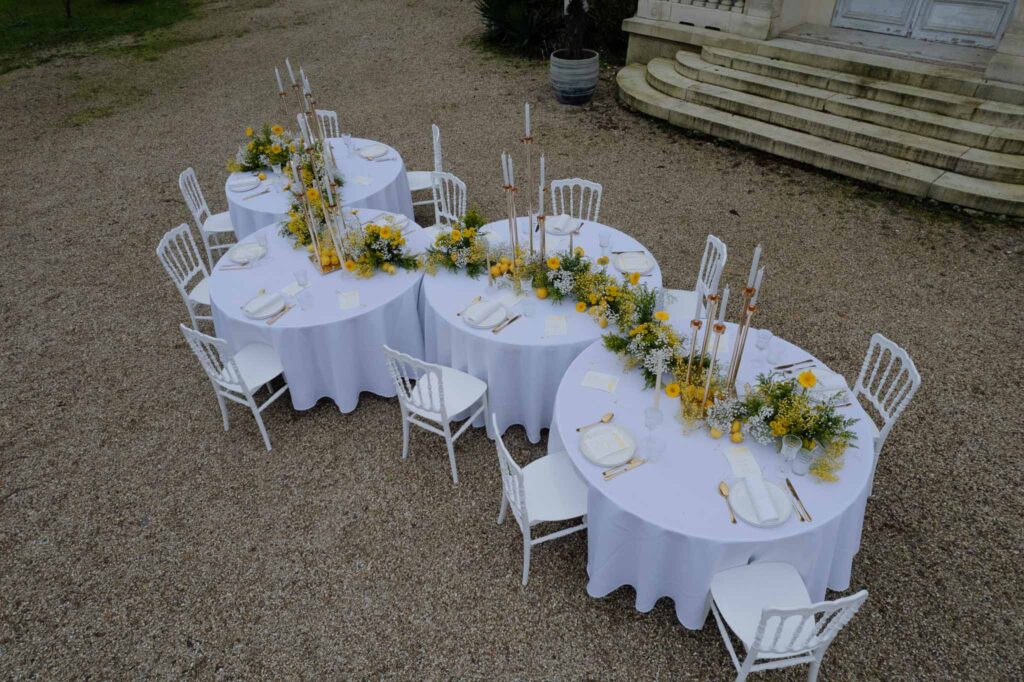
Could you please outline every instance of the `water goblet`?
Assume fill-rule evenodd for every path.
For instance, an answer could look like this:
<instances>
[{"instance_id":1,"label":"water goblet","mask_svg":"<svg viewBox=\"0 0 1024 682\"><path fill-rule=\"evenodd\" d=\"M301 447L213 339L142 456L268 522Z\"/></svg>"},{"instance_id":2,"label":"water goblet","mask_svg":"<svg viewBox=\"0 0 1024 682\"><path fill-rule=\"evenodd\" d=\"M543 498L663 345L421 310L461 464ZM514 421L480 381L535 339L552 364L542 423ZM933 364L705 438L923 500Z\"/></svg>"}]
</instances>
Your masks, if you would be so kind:
<instances>
[{"instance_id":1,"label":"water goblet","mask_svg":"<svg viewBox=\"0 0 1024 682\"><path fill-rule=\"evenodd\" d=\"M268 242L267 235L265 231L262 230L257 233L256 240L257 244L266 252L268 248Z\"/></svg>"},{"instance_id":2,"label":"water goblet","mask_svg":"<svg viewBox=\"0 0 1024 682\"><path fill-rule=\"evenodd\" d=\"M343 133L341 136L343 144L346 148L346 155L351 158L352 154L352 137L350 133Z\"/></svg>"},{"instance_id":3,"label":"water goblet","mask_svg":"<svg viewBox=\"0 0 1024 682\"><path fill-rule=\"evenodd\" d=\"M532 296L528 293L520 302L520 309L524 317L529 318L533 317L535 313L535 302ZM526 291L529 292L528 288Z\"/></svg>"},{"instance_id":4,"label":"water goblet","mask_svg":"<svg viewBox=\"0 0 1024 682\"><path fill-rule=\"evenodd\" d=\"M314 300L312 292L303 290L305 291L300 292L297 298L300 308L304 311L308 311L312 309L314 304Z\"/></svg>"},{"instance_id":5,"label":"water goblet","mask_svg":"<svg viewBox=\"0 0 1024 682\"><path fill-rule=\"evenodd\" d=\"M819 446L816 445L812 451L805 448L801 448L793 461L791 466L793 474L799 476L803 476L807 474L813 461L818 453Z\"/></svg>"},{"instance_id":6,"label":"water goblet","mask_svg":"<svg viewBox=\"0 0 1024 682\"><path fill-rule=\"evenodd\" d=\"M782 440L780 455L780 473L785 475L787 468L792 468L792 464L796 457L802 447L802 442L800 438L790 435L786 435Z\"/></svg>"},{"instance_id":7,"label":"water goblet","mask_svg":"<svg viewBox=\"0 0 1024 682\"><path fill-rule=\"evenodd\" d=\"M296 283L301 287L304 288L308 285L308 272L305 268L301 268L296 270L294 274Z\"/></svg>"},{"instance_id":8,"label":"water goblet","mask_svg":"<svg viewBox=\"0 0 1024 682\"><path fill-rule=\"evenodd\" d=\"M610 244L611 234L611 229L604 227L599 230L599 244L601 248L602 255L606 255Z\"/></svg>"}]
</instances>

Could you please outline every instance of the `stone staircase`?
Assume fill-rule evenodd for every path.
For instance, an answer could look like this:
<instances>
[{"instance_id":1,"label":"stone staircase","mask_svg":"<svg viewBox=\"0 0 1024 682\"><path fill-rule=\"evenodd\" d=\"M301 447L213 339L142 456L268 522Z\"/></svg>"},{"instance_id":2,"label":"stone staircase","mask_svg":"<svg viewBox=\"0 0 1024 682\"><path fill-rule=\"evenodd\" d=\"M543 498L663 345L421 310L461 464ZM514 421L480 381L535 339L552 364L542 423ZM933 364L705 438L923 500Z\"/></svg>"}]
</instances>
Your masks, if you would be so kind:
<instances>
[{"instance_id":1,"label":"stone staircase","mask_svg":"<svg viewBox=\"0 0 1024 682\"><path fill-rule=\"evenodd\" d=\"M680 50L673 59L656 56L645 65L631 64L618 72L619 98L626 106L678 125L905 193L989 212L1024 217L1024 87L984 80L976 72L787 41L729 40L720 32L695 52Z\"/></svg>"}]
</instances>

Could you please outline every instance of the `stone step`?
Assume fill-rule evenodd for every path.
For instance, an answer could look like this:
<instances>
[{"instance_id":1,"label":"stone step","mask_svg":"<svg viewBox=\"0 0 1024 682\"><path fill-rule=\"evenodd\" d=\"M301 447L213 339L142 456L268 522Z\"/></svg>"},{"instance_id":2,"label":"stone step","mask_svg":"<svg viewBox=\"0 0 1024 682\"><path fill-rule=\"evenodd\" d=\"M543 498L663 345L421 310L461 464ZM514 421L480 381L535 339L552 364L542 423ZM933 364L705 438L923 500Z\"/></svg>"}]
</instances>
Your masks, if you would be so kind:
<instances>
[{"instance_id":1,"label":"stone step","mask_svg":"<svg viewBox=\"0 0 1024 682\"><path fill-rule=\"evenodd\" d=\"M870 54L854 50L782 38L758 40L724 32L636 17L624 20L623 29L629 33L655 40L660 46L675 43L682 47L713 47L851 74L873 79L999 102L1024 105L1024 86L985 79L981 73L964 68L944 66L885 55Z\"/></svg>"},{"instance_id":2,"label":"stone step","mask_svg":"<svg viewBox=\"0 0 1024 682\"><path fill-rule=\"evenodd\" d=\"M1024 183L1024 156L1007 154L978 149L965 145L932 138L838 115L693 80L680 74L672 60L656 58L647 65L646 80L655 89L675 98L707 106L749 118L808 133L823 138L875 152L974 177L1011 183Z\"/></svg>"},{"instance_id":3,"label":"stone step","mask_svg":"<svg viewBox=\"0 0 1024 682\"><path fill-rule=\"evenodd\" d=\"M715 64L707 61L700 55L685 50L676 54L677 70L686 77L823 111L827 99L839 93L984 124L1018 128L1024 126L1024 106L988 101L960 95L803 66L788 70L789 75L802 74L828 86L809 85L768 75ZM781 74L784 68L779 61L763 57L741 57L736 59L737 65ZM709 51L708 56L714 59L723 60L722 54Z\"/></svg>"},{"instance_id":4,"label":"stone step","mask_svg":"<svg viewBox=\"0 0 1024 682\"><path fill-rule=\"evenodd\" d=\"M995 213L1024 217L1024 186L974 178L873 152L776 125L672 97L655 89L646 81L646 66L635 64L623 68L617 75L620 100L627 106L678 126L695 130L827 170L909 194Z\"/></svg>"}]
</instances>

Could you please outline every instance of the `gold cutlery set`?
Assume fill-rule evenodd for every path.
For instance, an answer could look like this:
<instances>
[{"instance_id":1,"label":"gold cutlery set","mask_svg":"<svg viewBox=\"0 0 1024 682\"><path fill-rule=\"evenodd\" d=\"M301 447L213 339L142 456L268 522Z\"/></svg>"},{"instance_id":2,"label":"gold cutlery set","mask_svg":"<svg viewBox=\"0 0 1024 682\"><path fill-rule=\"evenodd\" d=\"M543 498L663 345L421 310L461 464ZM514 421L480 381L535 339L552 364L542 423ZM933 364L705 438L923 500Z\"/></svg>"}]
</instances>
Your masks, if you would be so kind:
<instances>
[{"instance_id":1,"label":"gold cutlery set","mask_svg":"<svg viewBox=\"0 0 1024 682\"><path fill-rule=\"evenodd\" d=\"M638 467L645 463L648 460L634 457L625 463L616 467L614 467L603 472L603 478L607 481L611 480L618 476Z\"/></svg>"},{"instance_id":2,"label":"gold cutlery set","mask_svg":"<svg viewBox=\"0 0 1024 682\"><path fill-rule=\"evenodd\" d=\"M812 518L806 507L800 498L794 486L788 477L786 480L786 484L793 497L795 509L800 522L811 522ZM726 502L731 523L736 524L737 522L736 517L729 499L730 491L728 484L722 480L717 487L718 492Z\"/></svg>"},{"instance_id":3,"label":"gold cutlery set","mask_svg":"<svg viewBox=\"0 0 1024 682\"><path fill-rule=\"evenodd\" d=\"M522 314L516 314L513 316L508 317L492 329L492 333L497 334L522 317Z\"/></svg>"},{"instance_id":4,"label":"gold cutlery set","mask_svg":"<svg viewBox=\"0 0 1024 682\"><path fill-rule=\"evenodd\" d=\"M269 326L274 324L276 322L287 313L295 306L291 305L286 305L282 310L266 320L266 324Z\"/></svg>"}]
</instances>

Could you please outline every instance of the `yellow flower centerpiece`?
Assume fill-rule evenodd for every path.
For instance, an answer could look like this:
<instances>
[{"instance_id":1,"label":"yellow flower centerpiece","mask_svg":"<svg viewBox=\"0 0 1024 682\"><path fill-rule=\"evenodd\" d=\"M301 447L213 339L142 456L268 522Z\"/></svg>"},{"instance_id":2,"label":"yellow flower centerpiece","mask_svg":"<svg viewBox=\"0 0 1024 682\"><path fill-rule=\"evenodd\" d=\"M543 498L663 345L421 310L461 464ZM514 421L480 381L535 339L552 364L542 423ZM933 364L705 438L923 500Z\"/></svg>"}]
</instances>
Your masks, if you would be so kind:
<instances>
[{"instance_id":1,"label":"yellow flower centerpiece","mask_svg":"<svg viewBox=\"0 0 1024 682\"><path fill-rule=\"evenodd\" d=\"M424 265L426 272L434 275L439 268L454 272L464 271L474 279L488 272L488 246L485 238L478 231L488 221L475 209L470 209L462 219L460 223L449 230L438 233L432 246L428 248ZM501 276L496 271L492 265L491 276Z\"/></svg>"},{"instance_id":2,"label":"yellow flower centerpiece","mask_svg":"<svg viewBox=\"0 0 1024 682\"><path fill-rule=\"evenodd\" d=\"M366 278L371 277L379 270L392 275L396 273L397 269L414 270L420 266L418 259L405 251L406 241L400 230L389 220L383 224L369 223L360 230L348 231L343 237L343 250L354 265L350 269L346 261L346 269L354 272L357 276Z\"/></svg>"},{"instance_id":3,"label":"yellow flower centerpiece","mask_svg":"<svg viewBox=\"0 0 1024 682\"><path fill-rule=\"evenodd\" d=\"M276 165L284 166L288 164L290 153L289 148L292 144L293 136L281 126L264 124L258 133L251 127L245 128L246 143L239 147L234 159L227 162L227 170L234 172L248 172L271 168Z\"/></svg>"}]
</instances>

